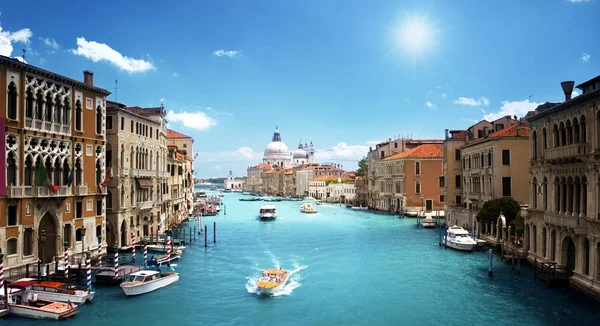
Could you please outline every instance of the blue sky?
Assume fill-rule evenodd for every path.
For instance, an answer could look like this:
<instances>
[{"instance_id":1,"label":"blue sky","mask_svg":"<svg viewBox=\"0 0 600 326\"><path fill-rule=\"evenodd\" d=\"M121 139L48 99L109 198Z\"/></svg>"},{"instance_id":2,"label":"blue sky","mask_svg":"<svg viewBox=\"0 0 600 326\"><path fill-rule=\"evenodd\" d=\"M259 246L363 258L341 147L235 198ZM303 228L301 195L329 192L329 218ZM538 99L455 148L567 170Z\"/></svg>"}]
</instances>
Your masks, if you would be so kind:
<instances>
[{"instance_id":1,"label":"blue sky","mask_svg":"<svg viewBox=\"0 0 600 326\"><path fill-rule=\"evenodd\" d=\"M83 1L67 2L29 1L26 7L14 1L0 3L0 54L18 56L27 48L26 59L29 63L73 78L82 79L82 70L93 70L96 85L114 91L115 79L119 84L118 101L133 106L158 106L162 98L170 115L170 127L195 138L194 150L201 152L195 165L198 177L224 176L230 167L238 175L243 175L247 166L258 163L276 125L281 131L283 140L292 151L300 139L315 143L318 160L338 162L352 169L371 143L408 134L416 138L443 138L445 129L467 128L473 121L505 114L522 116L539 103L563 100L560 81L575 80L577 84L600 74L599 0L463 1L278 1L177 1L175 5L161 1L138 2L118 1L88 2Z\"/></svg>"}]
</instances>

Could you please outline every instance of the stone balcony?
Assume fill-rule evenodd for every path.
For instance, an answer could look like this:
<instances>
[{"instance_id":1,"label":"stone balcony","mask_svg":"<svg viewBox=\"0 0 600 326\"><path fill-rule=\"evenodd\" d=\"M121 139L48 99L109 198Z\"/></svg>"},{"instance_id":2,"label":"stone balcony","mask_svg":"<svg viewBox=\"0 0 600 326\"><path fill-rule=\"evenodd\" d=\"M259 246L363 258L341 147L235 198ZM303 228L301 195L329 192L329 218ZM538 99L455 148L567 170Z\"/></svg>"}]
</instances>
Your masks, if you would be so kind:
<instances>
[{"instance_id":1,"label":"stone balcony","mask_svg":"<svg viewBox=\"0 0 600 326\"><path fill-rule=\"evenodd\" d=\"M585 234L586 230L585 223L579 223L585 220L582 218L575 217L562 214L551 213L549 212L544 212L544 221L545 223L564 227L569 228L574 230L576 234Z\"/></svg>"},{"instance_id":2,"label":"stone balcony","mask_svg":"<svg viewBox=\"0 0 600 326\"><path fill-rule=\"evenodd\" d=\"M163 194L162 197L162 201L168 201L170 200L170 196L167 192L167 194Z\"/></svg>"},{"instance_id":3,"label":"stone balcony","mask_svg":"<svg viewBox=\"0 0 600 326\"><path fill-rule=\"evenodd\" d=\"M562 146L553 148L545 149L543 152L543 158L547 160L553 161L557 163L566 163L576 161L578 156L590 154L590 144L571 144L573 145Z\"/></svg>"},{"instance_id":4,"label":"stone balcony","mask_svg":"<svg viewBox=\"0 0 600 326\"><path fill-rule=\"evenodd\" d=\"M8 186L7 189L7 197L12 198L42 198L46 197L67 196L71 195L70 188L66 186L62 186L55 192L51 191L48 187L44 186Z\"/></svg>"},{"instance_id":5,"label":"stone balcony","mask_svg":"<svg viewBox=\"0 0 600 326\"><path fill-rule=\"evenodd\" d=\"M148 178L155 177L156 175L156 171L152 170L142 169L133 169L132 172L131 176L133 177L144 178Z\"/></svg>"},{"instance_id":6,"label":"stone balcony","mask_svg":"<svg viewBox=\"0 0 600 326\"><path fill-rule=\"evenodd\" d=\"M82 196L87 196L88 192L88 188L87 184L85 185L73 185L73 191L75 195Z\"/></svg>"},{"instance_id":7,"label":"stone balcony","mask_svg":"<svg viewBox=\"0 0 600 326\"><path fill-rule=\"evenodd\" d=\"M152 209L154 202L152 201L146 201L142 202L138 202L137 207L141 210L145 210Z\"/></svg>"},{"instance_id":8,"label":"stone balcony","mask_svg":"<svg viewBox=\"0 0 600 326\"><path fill-rule=\"evenodd\" d=\"M129 175L129 168L121 168L121 176L125 177Z\"/></svg>"}]
</instances>

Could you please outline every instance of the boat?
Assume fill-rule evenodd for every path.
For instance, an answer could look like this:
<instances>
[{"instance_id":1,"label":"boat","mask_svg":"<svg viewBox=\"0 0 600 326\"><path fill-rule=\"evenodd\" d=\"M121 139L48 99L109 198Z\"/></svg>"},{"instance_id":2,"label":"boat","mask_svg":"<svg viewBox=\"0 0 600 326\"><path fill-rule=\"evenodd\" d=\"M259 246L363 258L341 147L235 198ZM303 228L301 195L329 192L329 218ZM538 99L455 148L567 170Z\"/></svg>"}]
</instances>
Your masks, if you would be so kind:
<instances>
[{"instance_id":1,"label":"boat","mask_svg":"<svg viewBox=\"0 0 600 326\"><path fill-rule=\"evenodd\" d=\"M424 228L432 228L436 227L436 220L432 217L434 216L423 214L419 214L422 219L422 224Z\"/></svg>"},{"instance_id":2,"label":"boat","mask_svg":"<svg viewBox=\"0 0 600 326\"><path fill-rule=\"evenodd\" d=\"M308 214L312 214L317 213L317 211L310 203L306 203L300 206L300 212Z\"/></svg>"},{"instance_id":3,"label":"boat","mask_svg":"<svg viewBox=\"0 0 600 326\"><path fill-rule=\"evenodd\" d=\"M182 249L175 249L172 253L171 251L170 257L166 254L157 257L153 259L151 258L147 263L148 266L158 265L162 264L166 264L168 260L169 261L179 260L183 251Z\"/></svg>"},{"instance_id":4,"label":"boat","mask_svg":"<svg viewBox=\"0 0 600 326\"><path fill-rule=\"evenodd\" d=\"M316 205L323 205L323 202L322 201L318 201L317 200Z\"/></svg>"},{"instance_id":5,"label":"boat","mask_svg":"<svg viewBox=\"0 0 600 326\"><path fill-rule=\"evenodd\" d=\"M273 205L262 205L260 208L259 215L262 220L268 220L275 219L277 215L276 214L276 207Z\"/></svg>"},{"instance_id":6,"label":"boat","mask_svg":"<svg viewBox=\"0 0 600 326\"><path fill-rule=\"evenodd\" d=\"M228 188L224 189L223 191L228 193L232 192L232 189Z\"/></svg>"},{"instance_id":7,"label":"boat","mask_svg":"<svg viewBox=\"0 0 600 326\"><path fill-rule=\"evenodd\" d=\"M368 210L368 207L358 206L352 206L351 209L356 210Z\"/></svg>"},{"instance_id":8,"label":"boat","mask_svg":"<svg viewBox=\"0 0 600 326\"><path fill-rule=\"evenodd\" d=\"M266 294L274 294L278 292L284 288L289 278L289 272L280 268L276 269L265 270L262 274L261 278L259 278L256 284L260 292Z\"/></svg>"},{"instance_id":9,"label":"boat","mask_svg":"<svg viewBox=\"0 0 600 326\"><path fill-rule=\"evenodd\" d=\"M128 275L124 282L120 284L120 287L127 296L133 296L148 293L169 285L179 280L179 273L173 272L163 272L151 270L145 270L137 272Z\"/></svg>"},{"instance_id":10,"label":"boat","mask_svg":"<svg viewBox=\"0 0 600 326\"><path fill-rule=\"evenodd\" d=\"M455 225L448 228L446 235L442 238L442 243L448 247L459 250L466 251L472 251L478 243L468 234L470 233L461 227Z\"/></svg>"},{"instance_id":11,"label":"boat","mask_svg":"<svg viewBox=\"0 0 600 326\"><path fill-rule=\"evenodd\" d=\"M79 305L92 302L95 292L89 291L85 288L74 285L61 282L40 281L30 278L26 278L16 281L19 282L35 282L31 287L30 292L38 295L38 298L44 300L72 303Z\"/></svg>"},{"instance_id":12,"label":"boat","mask_svg":"<svg viewBox=\"0 0 600 326\"><path fill-rule=\"evenodd\" d=\"M309 197L305 197L304 200L312 200L312 201L316 200L314 197L308 196Z\"/></svg>"},{"instance_id":13,"label":"boat","mask_svg":"<svg viewBox=\"0 0 600 326\"><path fill-rule=\"evenodd\" d=\"M348 208L352 208L352 205L350 204L346 204L345 207Z\"/></svg>"},{"instance_id":14,"label":"boat","mask_svg":"<svg viewBox=\"0 0 600 326\"><path fill-rule=\"evenodd\" d=\"M416 217L418 216L418 212L414 211L408 211L403 213L407 217Z\"/></svg>"},{"instance_id":15,"label":"boat","mask_svg":"<svg viewBox=\"0 0 600 326\"><path fill-rule=\"evenodd\" d=\"M224 193L221 191L219 191L218 196L220 197L224 197Z\"/></svg>"},{"instance_id":16,"label":"boat","mask_svg":"<svg viewBox=\"0 0 600 326\"><path fill-rule=\"evenodd\" d=\"M242 195L251 195L251 193L249 192L242 192Z\"/></svg>"},{"instance_id":17,"label":"boat","mask_svg":"<svg viewBox=\"0 0 600 326\"><path fill-rule=\"evenodd\" d=\"M31 287L38 281L22 281L11 283L7 285L9 314L22 317L41 319L51 319L55 320L64 319L74 316L77 312L77 306L74 304L40 299L38 293L31 293Z\"/></svg>"}]
</instances>

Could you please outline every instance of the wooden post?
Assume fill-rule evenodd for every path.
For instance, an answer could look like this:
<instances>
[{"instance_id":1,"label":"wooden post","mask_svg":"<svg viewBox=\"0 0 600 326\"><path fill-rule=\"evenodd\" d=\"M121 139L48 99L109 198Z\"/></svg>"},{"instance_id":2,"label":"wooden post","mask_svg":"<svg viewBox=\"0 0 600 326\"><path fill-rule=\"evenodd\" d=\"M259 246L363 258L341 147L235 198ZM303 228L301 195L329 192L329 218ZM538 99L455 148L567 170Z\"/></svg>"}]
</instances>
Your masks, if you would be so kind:
<instances>
[{"instance_id":1,"label":"wooden post","mask_svg":"<svg viewBox=\"0 0 600 326\"><path fill-rule=\"evenodd\" d=\"M488 254L489 265L488 276L491 277L493 276L493 266L492 268L493 254L492 249L489 249Z\"/></svg>"},{"instance_id":2,"label":"wooden post","mask_svg":"<svg viewBox=\"0 0 600 326\"><path fill-rule=\"evenodd\" d=\"M520 256L518 260L517 258L517 274L520 275L520 259L521 261Z\"/></svg>"},{"instance_id":3,"label":"wooden post","mask_svg":"<svg viewBox=\"0 0 600 326\"><path fill-rule=\"evenodd\" d=\"M205 249L207 246L207 227L205 224L204 228L205 242Z\"/></svg>"},{"instance_id":4,"label":"wooden post","mask_svg":"<svg viewBox=\"0 0 600 326\"><path fill-rule=\"evenodd\" d=\"M213 238L213 243L216 243L216 220L214 223Z\"/></svg>"}]
</instances>

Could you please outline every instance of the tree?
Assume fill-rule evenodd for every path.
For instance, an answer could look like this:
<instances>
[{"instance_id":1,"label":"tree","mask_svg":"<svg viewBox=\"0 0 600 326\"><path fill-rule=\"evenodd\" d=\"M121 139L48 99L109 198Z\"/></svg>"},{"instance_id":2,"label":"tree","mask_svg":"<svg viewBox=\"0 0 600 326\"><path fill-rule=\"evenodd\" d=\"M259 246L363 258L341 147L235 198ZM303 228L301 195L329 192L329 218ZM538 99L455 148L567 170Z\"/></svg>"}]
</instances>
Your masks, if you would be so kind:
<instances>
[{"instance_id":1,"label":"tree","mask_svg":"<svg viewBox=\"0 0 600 326\"><path fill-rule=\"evenodd\" d=\"M359 168L358 169L355 174L357 176L365 176L367 172L368 168L368 162L366 157L363 157L358 163Z\"/></svg>"},{"instance_id":2,"label":"tree","mask_svg":"<svg viewBox=\"0 0 600 326\"><path fill-rule=\"evenodd\" d=\"M501 212L505 217L507 225L516 218L520 208L519 204L511 197L503 197L505 198L496 199L485 202L482 208L477 215L478 222L483 223L487 223L496 222Z\"/></svg>"},{"instance_id":3,"label":"tree","mask_svg":"<svg viewBox=\"0 0 600 326\"><path fill-rule=\"evenodd\" d=\"M521 215L521 211L518 212L515 219L509 223L509 224L515 232L519 234L523 234L524 230L524 220Z\"/></svg>"}]
</instances>

